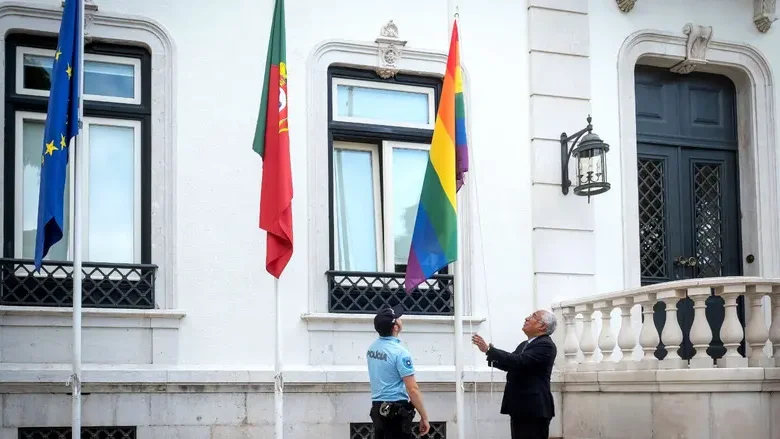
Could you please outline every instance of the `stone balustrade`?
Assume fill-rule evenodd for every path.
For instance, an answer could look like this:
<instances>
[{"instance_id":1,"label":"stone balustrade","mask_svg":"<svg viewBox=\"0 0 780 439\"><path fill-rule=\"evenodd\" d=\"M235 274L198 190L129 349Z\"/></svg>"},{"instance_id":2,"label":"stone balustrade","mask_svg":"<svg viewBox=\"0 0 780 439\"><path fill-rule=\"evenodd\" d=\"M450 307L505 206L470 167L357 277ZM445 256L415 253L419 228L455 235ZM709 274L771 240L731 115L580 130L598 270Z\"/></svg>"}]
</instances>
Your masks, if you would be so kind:
<instances>
[{"instance_id":1,"label":"stone balustrade","mask_svg":"<svg viewBox=\"0 0 780 439\"><path fill-rule=\"evenodd\" d=\"M559 356L556 362L558 368L569 371L759 367L780 367L780 280L755 277L718 277L675 281L553 304L552 309L562 324L556 334Z\"/></svg>"}]
</instances>

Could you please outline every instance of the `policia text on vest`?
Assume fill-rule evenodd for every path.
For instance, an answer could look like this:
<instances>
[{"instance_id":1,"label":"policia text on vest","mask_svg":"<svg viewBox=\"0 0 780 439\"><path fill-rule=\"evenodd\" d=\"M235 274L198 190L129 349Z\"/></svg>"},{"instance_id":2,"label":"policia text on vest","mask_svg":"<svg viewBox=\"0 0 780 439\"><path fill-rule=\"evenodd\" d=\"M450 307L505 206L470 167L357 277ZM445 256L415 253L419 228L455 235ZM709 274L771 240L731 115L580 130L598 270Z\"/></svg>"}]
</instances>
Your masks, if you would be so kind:
<instances>
[{"instance_id":1,"label":"policia text on vest","mask_svg":"<svg viewBox=\"0 0 780 439\"><path fill-rule=\"evenodd\" d=\"M410 353L401 343L398 337L403 325L400 318L403 313L403 306L380 309L375 316L374 325L379 337L370 346L366 354L371 390L372 405L370 414L374 427L374 439L413 439L412 424L416 412L420 412L420 435L426 435L429 429L428 417L422 402L422 394L418 387L414 374L414 368Z\"/></svg>"}]
</instances>

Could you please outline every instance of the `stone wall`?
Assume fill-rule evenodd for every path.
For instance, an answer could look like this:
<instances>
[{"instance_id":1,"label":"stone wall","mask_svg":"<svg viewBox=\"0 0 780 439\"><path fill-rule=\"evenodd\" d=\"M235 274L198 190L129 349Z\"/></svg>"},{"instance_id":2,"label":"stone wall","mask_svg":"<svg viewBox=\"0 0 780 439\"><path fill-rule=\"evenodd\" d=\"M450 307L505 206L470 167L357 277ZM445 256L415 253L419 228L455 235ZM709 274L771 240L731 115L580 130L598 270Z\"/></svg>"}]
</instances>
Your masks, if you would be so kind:
<instances>
[{"instance_id":1,"label":"stone wall","mask_svg":"<svg viewBox=\"0 0 780 439\"><path fill-rule=\"evenodd\" d=\"M730 439L738 438L763 439L780 438L780 368L751 368L712 368L708 369L577 372L565 372L561 386L563 398L562 429L564 439Z\"/></svg>"},{"instance_id":2,"label":"stone wall","mask_svg":"<svg viewBox=\"0 0 780 439\"><path fill-rule=\"evenodd\" d=\"M83 426L136 426L138 439L236 439L273 437L273 389L267 384L235 385L193 385L174 386L131 385L86 389L82 398ZM285 439L319 438L326 439L350 439L350 423L369 423L369 396L367 386L344 385L287 386L288 391L285 395ZM1 395L2 425L0 439L17 439L19 427L69 427L71 422L70 396L63 393L51 394L39 389L37 393L6 393ZM509 418L499 413L503 387L502 383L494 383L492 394L487 383L475 396L472 386L466 393L465 414L467 420L466 437L486 439L510 438ZM446 422L447 439L456 437L454 394L451 384L433 386L423 385L424 400L432 422ZM553 426L553 437L560 436L560 423L557 419ZM561 402L557 393L556 402Z\"/></svg>"},{"instance_id":3,"label":"stone wall","mask_svg":"<svg viewBox=\"0 0 780 439\"><path fill-rule=\"evenodd\" d=\"M563 403L566 408L563 418L563 430L565 439L678 439L752 438L759 439L780 438L780 392L776 391L760 392L655 393L645 392L610 393L570 392L563 393Z\"/></svg>"}]
</instances>

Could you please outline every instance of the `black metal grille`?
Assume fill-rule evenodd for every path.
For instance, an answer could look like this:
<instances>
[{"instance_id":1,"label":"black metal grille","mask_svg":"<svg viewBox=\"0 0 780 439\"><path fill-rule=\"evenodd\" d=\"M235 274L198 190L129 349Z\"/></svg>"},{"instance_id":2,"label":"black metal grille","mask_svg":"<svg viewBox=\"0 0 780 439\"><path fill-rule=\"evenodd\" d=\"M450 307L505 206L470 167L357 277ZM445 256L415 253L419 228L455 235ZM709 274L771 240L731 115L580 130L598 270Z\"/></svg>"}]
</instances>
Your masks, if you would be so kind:
<instances>
[{"instance_id":1,"label":"black metal grille","mask_svg":"<svg viewBox=\"0 0 780 439\"><path fill-rule=\"evenodd\" d=\"M660 159L640 158L638 164L639 231L640 242L641 276L647 278L667 278L665 215L666 205L664 181L664 161Z\"/></svg>"},{"instance_id":2,"label":"black metal grille","mask_svg":"<svg viewBox=\"0 0 780 439\"><path fill-rule=\"evenodd\" d=\"M413 426L414 438L435 439L446 439L446 422L430 422L430 429L427 435L421 437L419 434L419 423L414 423ZM374 439L373 432L373 423L352 423L350 426L350 439Z\"/></svg>"},{"instance_id":3,"label":"black metal grille","mask_svg":"<svg viewBox=\"0 0 780 439\"><path fill-rule=\"evenodd\" d=\"M136 439L136 427L83 427L81 430L81 439ZM33 427L31 428L18 428L18 439L72 439L72 427Z\"/></svg>"},{"instance_id":4,"label":"black metal grille","mask_svg":"<svg viewBox=\"0 0 780 439\"><path fill-rule=\"evenodd\" d=\"M722 236L722 225L721 184L720 165L698 163L694 165L694 201L695 217L694 221L695 233L696 256L698 260L698 277L716 277L721 276L722 268L723 245Z\"/></svg>"},{"instance_id":5,"label":"black metal grille","mask_svg":"<svg viewBox=\"0 0 780 439\"><path fill-rule=\"evenodd\" d=\"M403 286L405 274L401 273L369 273L363 272L327 271L329 290L329 306L330 312L339 313L373 313L386 306L393 306L399 303L403 303L406 314L447 315L453 315L452 295L453 289L453 275L435 275L414 289L408 295Z\"/></svg>"},{"instance_id":6,"label":"black metal grille","mask_svg":"<svg viewBox=\"0 0 780 439\"><path fill-rule=\"evenodd\" d=\"M82 267L83 278L82 283L82 306L101 308L118 308L151 309L155 308L155 282L157 266L145 264L101 264L83 262ZM73 264L69 262L44 262L39 273L34 273L33 260L7 259L0 259L0 305L65 307L73 305Z\"/></svg>"}]
</instances>

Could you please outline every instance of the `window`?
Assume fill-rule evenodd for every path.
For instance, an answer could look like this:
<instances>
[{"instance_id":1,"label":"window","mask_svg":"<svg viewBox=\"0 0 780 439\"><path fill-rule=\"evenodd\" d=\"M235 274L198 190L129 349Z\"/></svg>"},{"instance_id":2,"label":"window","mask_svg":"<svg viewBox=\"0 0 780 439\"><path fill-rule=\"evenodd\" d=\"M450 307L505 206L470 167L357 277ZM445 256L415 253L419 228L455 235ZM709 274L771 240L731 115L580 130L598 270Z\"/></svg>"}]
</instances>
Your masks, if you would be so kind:
<instances>
[{"instance_id":1,"label":"window","mask_svg":"<svg viewBox=\"0 0 780 439\"><path fill-rule=\"evenodd\" d=\"M85 305L91 300L93 306L136 307L140 304L154 306L153 300L137 290L137 285L127 283L142 280L146 288L153 287L153 273L141 271L139 267L151 264L151 216L150 212L151 172L150 126L151 122L150 55L145 49L92 42L86 45L84 61L84 115L79 156L82 182L82 253L85 264ZM25 272L19 260L28 262L34 257L36 233L41 154L50 85L50 74L55 54L56 39L12 33L7 40L6 65L6 143L4 153L4 211L3 256L17 261L13 267L3 267L19 276ZM63 239L53 246L44 260L50 268L73 259L74 171L73 148L69 148L70 160L66 179ZM23 283L17 283L13 295L8 284L1 285L0 303L7 304L10 296L30 305L68 305L64 294L52 292L47 299L40 297L35 300L19 291ZM113 287L122 289L120 293L98 284L101 277L120 281ZM128 289L133 290L134 303L127 302ZM66 270L59 270L58 276L67 278ZM92 297L87 297L89 287L94 287ZM113 295L109 299L94 294ZM25 286L24 291L32 290L35 286Z\"/></svg>"},{"instance_id":2,"label":"window","mask_svg":"<svg viewBox=\"0 0 780 439\"><path fill-rule=\"evenodd\" d=\"M428 145L418 143L383 141L379 144L371 144L333 141L335 219L336 265L345 271L390 272L404 272L410 246L424 174L428 159ZM383 165L380 173L380 161Z\"/></svg>"},{"instance_id":3,"label":"window","mask_svg":"<svg viewBox=\"0 0 780 439\"><path fill-rule=\"evenodd\" d=\"M355 72L336 71L331 81L332 103L332 163L333 269L350 271L404 273L413 231L435 120L436 99L440 81L421 77L403 77L394 82L359 79L341 78L338 73L359 75Z\"/></svg>"},{"instance_id":4,"label":"window","mask_svg":"<svg viewBox=\"0 0 780 439\"><path fill-rule=\"evenodd\" d=\"M85 107L82 134L83 146L79 158L84 161L83 172L83 256L85 261L113 263L148 263L148 237L143 237L149 218L145 214L149 184L142 171L149 160L147 136L150 111L142 90L142 62L149 57L144 51L94 44L85 48ZM14 71L12 92L6 100L12 110L6 117L6 126L14 128L6 134L13 139L6 148L6 188L12 188L12 195L5 199L5 210L14 214L12 218L6 217L5 256L31 260L34 255L37 219L41 145L47 107L50 70L53 62L56 40L35 38L13 35L9 40L9 60ZM66 186L65 236L50 251L45 259L51 261L73 260L73 227L74 166L70 166ZM114 53L118 51L125 56L100 54L105 52Z\"/></svg>"},{"instance_id":5,"label":"window","mask_svg":"<svg viewBox=\"0 0 780 439\"><path fill-rule=\"evenodd\" d=\"M402 287L436 116L441 80L437 78L399 74L389 80L383 80L371 71L332 67L329 71L330 208L331 230L330 311L335 312L372 312L385 304L405 303L408 312L422 314L448 314L451 310L449 299L451 288L447 266L441 273L420 286L411 297L407 296Z\"/></svg>"}]
</instances>

